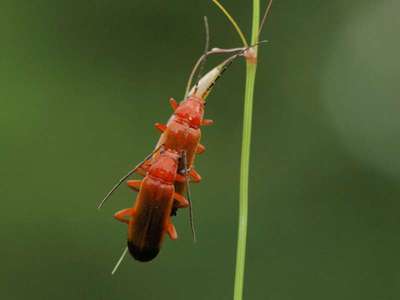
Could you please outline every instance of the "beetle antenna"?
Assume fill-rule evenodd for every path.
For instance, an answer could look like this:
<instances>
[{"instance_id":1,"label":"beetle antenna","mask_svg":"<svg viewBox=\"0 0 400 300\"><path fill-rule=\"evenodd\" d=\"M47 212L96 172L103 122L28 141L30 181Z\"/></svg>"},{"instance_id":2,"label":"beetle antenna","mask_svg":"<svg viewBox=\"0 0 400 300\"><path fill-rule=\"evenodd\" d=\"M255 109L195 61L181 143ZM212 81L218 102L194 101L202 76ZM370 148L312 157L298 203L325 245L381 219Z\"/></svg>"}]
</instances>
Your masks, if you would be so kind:
<instances>
[{"instance_id":1,"label":"beetle antenna","mask_svg":"<svg viewBox=\"0 0 400 300\"><path fill-rule=\"evenodd\" d=\"M200 80L201 73L204 67L206 59L209 54L207 54L208 52L210 39L209 26L208 20L207 16L204 16L205 36L205 46L204 51L202 55L196 63L189 77L189 79L186 88L184 97L185 99L188 95L188 91L189 91L192 80L197 70L199 70L198 72L198 76L196 85L195 87L197 91L197 89L199 80Z\"/></svg>"},{"instance_id":2,"label":"beetle antenna","mask_svg":"<svg viewBox=\"0 0 400 300\"><path fill-rule=\"evenodd\" d=\"M184 98L185 98L189 95L189 91L195 74L202 62L209 56L215 54L220 54L235 53L240 52L247 48L240 47L240 48L225 49L219 48L214 48L208 51L201 56L200 57L195 64L192 70L187 83ZM199 79L196 84L197 88L198 88L200 80L202 79Z\"/></svg>"},{"instance_id":3,"label":"beetle antenna","mask_svg":"<svg viewBox=\"0 0 400 300\"><path fill-rule=\"evenodd\" d=\"M124 176L121 178L119 180L113 187L109 192L99 204L97 208L100 209L101 209L104 204L115 191L119 188L122 183L136 171L147 161L152 157L154 153L158 151L162 145L159 146L155 148L149 155L145 157L145 159L138 164L130 171Z\"/></svg>"},{"instance_id":4,"label":"beetle antenna","mask_svg":"<svg viewBox=\"0 0 400 300\"><path fill-rule=\"evenodd\" d=\"M210 51L219 51L219 53L235 53L235 54L229 57L214 69L218 70L218 74L215 78L210 84L205 91L201 96L204 100L206 98L215 84L218 80L223 74L238 57L244 56L245 52L250 49L260 44L268 42L265 40L256 43L247 47L239 48L227 49L223 49L215 48Z\"/></svg>"},{"instance_id":5,"label":"beetle antenna","mask_svg":"<svg viewBox=\"0 0 400 300\"><path fill-rule=\"evenodd\" d=\"M197 78L196 86L195 87L195 91L197 91L198 87L198 83L201 77L201 74L204 68L207 56L204 56L208 51L209 47L210 39L209 26L207 16L204 16L205 35L205 46L204 51L203 53L204 58L201 63L199 67Z\"/></svg>"},{"instance_id":6,"label":"beetle antenna","mask_svg":"<svg viewBox=\"0 0 400 300\"><path fill-rule=\"evenodd\" d=\"M189 221L192 233L193 241L196 242L196 234L194 222L193 211L193 207L191 199L190 184L189 175L188 177L187 159L187 155L186 151L183 151L182 156L184 167L185 179L186 189L187 199L189 203Z\"/></svg>"},{"instance_id":7,"label":"beetle antenna","mask_svg":"<svg viewBox=\"0 0 400 300\"><path fill-rule=\"evenodd\" d=\"M194 95L196 94L205 99L211 90L215 83L221 76L223 72L227 69L234 60L238 57L244 56L247 50L258 45L268 41L260 41L256 43L247 47L231 48L227 49L219 48L214 48L210 50L198 59L193 70L188 82L187 87L187 91L185 95L185 98L190 95ZM189 88L193 77L194 72L198 67L202 61L205 57L213 54L233 54L217 66L212 69L207 73L198 81L197 86L197 93L196 90L196 86L194 86L189 92Z\"/></svg>"},{"instance_id":8,"label":"beetle antenna","mask_svg":"<svg viewBox=\"0 0 400 300\"><path fill-rule=\"evenodd\" d=\"M270 0L264 13L262 20L260 24L259 30L257 36L257 40L259 40L259 37L263 28L268 17L271 9L273 0Z\"/></svg>"},{"instance_id":9,"label":"beetle antenna","mask_svg":"<svg viewBox=\"0 0 400 300\"><path fill-rule=\"evenodd\" d=\"M127 253L128 249L128 247L125 247L124 251L123 252L113 269L111 273L111 275L114 275Z\"/></svg>"}]
</instances>

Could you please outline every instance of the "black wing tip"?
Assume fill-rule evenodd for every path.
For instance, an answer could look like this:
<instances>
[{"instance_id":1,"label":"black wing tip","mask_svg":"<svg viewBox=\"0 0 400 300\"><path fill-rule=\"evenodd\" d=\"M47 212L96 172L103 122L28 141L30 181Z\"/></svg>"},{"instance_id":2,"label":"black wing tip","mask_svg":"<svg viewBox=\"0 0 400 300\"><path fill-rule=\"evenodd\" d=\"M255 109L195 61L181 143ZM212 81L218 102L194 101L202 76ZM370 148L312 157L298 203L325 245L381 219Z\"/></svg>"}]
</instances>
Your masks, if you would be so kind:
<instances>
[{"instance_id":1,"label":"black wing tip","mask_svg":"<svg viewBox=\"0 0 400 300\"><path fill-rule=\"evenodd\" d=\"M160 250L159 248L148 248L150 247L141 248L129 241L128 241L127 245L130 253L133 257L135 259L142 262L147 262L153 260L158 254Z\"/></svg>"}]
</instances>

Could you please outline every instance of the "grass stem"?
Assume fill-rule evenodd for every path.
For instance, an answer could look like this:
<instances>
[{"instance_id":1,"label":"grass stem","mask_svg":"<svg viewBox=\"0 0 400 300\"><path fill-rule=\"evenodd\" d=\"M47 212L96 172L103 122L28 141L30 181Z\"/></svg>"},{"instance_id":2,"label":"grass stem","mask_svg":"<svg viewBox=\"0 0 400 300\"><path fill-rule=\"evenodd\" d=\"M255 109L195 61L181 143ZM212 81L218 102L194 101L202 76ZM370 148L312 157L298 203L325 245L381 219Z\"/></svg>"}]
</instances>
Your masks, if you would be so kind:
<instances>
[{"instance_id":1,"label":"grass stem","mask_svg":"<svg viewBox=\"0 0 400 300\"><path fill-rule=\"evenodd\" d=\"M248 218L248 197L249 175L252 124L253 102L254 88L257 64L248 60L246 67L246 79L244 103L243 128L242 139L241 161L240 176L239 214L237 247L236 266L234 286L234 300L242 300L243 293L246 253L247 230ZM260 5L259 0L253 0L252 34L251 43L252 44L258 43L260 12Z\"/></svg>"}]
</instances>

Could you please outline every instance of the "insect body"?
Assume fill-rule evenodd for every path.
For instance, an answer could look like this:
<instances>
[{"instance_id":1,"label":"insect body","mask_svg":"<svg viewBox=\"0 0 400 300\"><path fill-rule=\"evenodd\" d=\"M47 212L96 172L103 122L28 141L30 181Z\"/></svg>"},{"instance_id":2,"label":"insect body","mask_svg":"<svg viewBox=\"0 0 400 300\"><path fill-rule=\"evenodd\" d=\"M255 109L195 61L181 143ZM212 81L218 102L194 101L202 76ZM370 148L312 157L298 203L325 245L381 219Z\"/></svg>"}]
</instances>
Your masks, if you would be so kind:
<instances>
[{"instance_id":1,"label":"insect body","mask_svg":"<svg viewBox=\"0 0 400 300\"><path fill-rule=\"evenodd\" d=\"M192 90L187 92L188 96L178 104L176 100L171 97L170 104L174 112L165 125L156 122L156 126L162 133L158 142L156 148L162 146L184 154L178 169L178 174L186 174L187 171L192 182L199 182L201 177L194 168L194 163L196 155L205 152L205 147L200 143L201 137L201 126L213 125L213 121L209 119L204 119L205 99L218 79L237 56L237 55L226 60L218 66L214 68L201 78ZM191 210L190 194L188 182L176 181L175 185L175 189L178 194L184 195L186 190ZM190 209L190 221L194 240L196 239L192 217L192 213ZM174 205L171 214L175 215L178 206Z\"/></svg>"},{"instance_id":2,"label":"insect body","mask_svg":"<svg viewBox=\"0 0 400 300\"><path fill-rule=\"evenodd\" d=\"M207 20L205 17L206 39L206 45L204 53L195 64L187 84L184 100L179 104L173 98L169 101L174 111L166 125L155 124L162 133L154 150L140 163L125 176L118 181L97 207L100 208L114 191L135 172L143 176L143 180L129 180L128 185L139 192L133 207L118 212L113 216L120 221L128 224L128 245L111 274L115 272L128 250L134 258L140 261L149 261L158 255L165 234L169 235L172 240L177 238L176 230L171 221L171 216L175 214L178 208L191 207L189 187L189 178L196 182L200 181L201 177L194 169L195 155L204 152L205 147L200 144L201 134L200 126L213 124L211 120L203 119L205 100L217 80L236 58L242 56L250 63L256 63L256 48L262 41L249 46L237 24L217 0L213 0L221 9L231 22L238 32L244 44L242 48L223 49L215 48L208 50L209 37ZM202 77L189 92L193 77L199 68L203 68L206 57L213 54L230 54L234 54ZM258 32L259 36L269 10L272 1L270 1ZM194 232L191 213L192 232ZM187 200L183 195L186 190Z\"/></svg>"},{"instance_id":3,"label":"insect body","mask_svg":"<svg viewBox=\"0 0 400 300\"><path fill-rule=\"evenodd\" d=\"M187 182L186 174L191 176L195 182L201 181L200 175L192 168L195 152L204 152L204 146L199 144L201 136L200 126L213 123L209 120L203 120L204 110L204 101L200 96L192 95L179 104L171 98L170 102L174 112L166 125L156 124L157 128L163 132L150 160L146 160L135 172L145 176L143 180L129 180L127 185L139 192L133 208L123 209L113 216L118 220L128 224L128 248L131 255L137 260L145 262L154 259L159 252L165 233L173 240L177 239L177 232L171 221L171 215L174 215L177 209L189 206L189 202L183 195Z\"/></svg>"},{"instance_id":4,"label":"insect body","mask_svg":"<svg viewBox=\"0 0 400 300\"><path fill-rule=\"evenodd\" d=\"M201 125L212 125L212 121L204 118L205 99L217 80L236 57L242 56L246 49L240 48L235 54L210 71L200 79L192 90L187 92L185 99L178 104L174 99L169 100L174 112L165 125L156 123L156 126L162 133L154 150L148 156L117 183L99 205L99 209L113 192L127 179L134 173L144 176L144 180L129 180L128 185L139 193L133 207L117 212L115 218L128 224L128 246L116 266L113 272L116 270L128 249L130 253L137 261L149 261L156 257L159 251L166 232L172 240L177 238L177 234L170 217L180 208L191 207L188 179L198 183L202 178L194 169L195 155L204 152L205 148L200 142L201 136ZM191 216L192 231L194 235L193 225ZM214 53L226 53L218 50ZM187 199L183 196L186 190Z\"/></svg>"},{"instance_id":5,"label":"insect body","mask_svg":"<svg viewBox=\"0 0 400 300\"><path fill-rule=\"evenodd\" d=\"M204 110L204 100L200 97L195 95L191 95L179 104L173 99L169 100L174 110L174 113L168 121L166 125L156 124L157 128L161 129L162 133L157 145L162 145L167 148L172 149L180 153L186 153L186 166L182 166L178 172L182 173L182 168L189 170L189 175L194 182L198 182L201 180L201 176L197 173L193 167L195 156L195 154L204 153L205 147L200 143L201 135L201 131L200 127L203 125L208 125L212 124L212 120L203 120ZM178 192L182 194L184 183L177 183Z\"/></svg>"},{"instance_id":6,"label":"insect body","mask_svg":"<svg viewBox=\"0 0 400 300\"><path fill-rule=\"evenodd\" d=\"M186 180L183 176L177 176L177 170L180 156L176 151L168 149L161 149L159 153L153 160L152 164L143 180L132 180L128 181L128 185L134 189L139 191L133 208L128 208L118 212L113 216L120 221L128 224L128 240L127 244L130 253L135 259L143 262L152 260L158 253L165 234L167 233L172 240L177 239L176 229L172 223L170 213L175 199L178 207L186 207L189 205L187 200L182 196L175 192L174 184L176 180Z\"/></svg>"}]
</instances>

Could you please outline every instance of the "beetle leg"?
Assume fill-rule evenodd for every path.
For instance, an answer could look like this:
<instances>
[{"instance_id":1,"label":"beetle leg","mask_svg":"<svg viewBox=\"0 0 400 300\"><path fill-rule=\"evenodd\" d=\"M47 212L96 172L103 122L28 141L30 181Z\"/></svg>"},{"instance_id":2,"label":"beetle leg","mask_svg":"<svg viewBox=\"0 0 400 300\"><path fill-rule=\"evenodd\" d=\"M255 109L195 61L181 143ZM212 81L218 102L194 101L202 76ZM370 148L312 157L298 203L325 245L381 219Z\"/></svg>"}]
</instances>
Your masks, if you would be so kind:
<instances>
[{"instance_id":1,"label":"beetle leg","mask_svg":"<svg viewBox=\"0 0 400 300\"><path fill-rule=\"evenodd\" d=\"M178 203L177 208L185 208L189 206L189 202L188 201L185 197L180 194L175 192L174 194L174 198Z\"/></svg>"},{"instance_id":2,"label":"beetle leg","mask_svg":"<svg viewBox=\"0 0 400 300\"><path fill-rule=\"evenodd\" d=\"M168 226L167 231L168 234L171 239L172 240L176 240L178 237L175 227L171 222Z\"/></svg>"},{"instance_id":3,"label":"beetle leg","mask_svg":"<svg viewBox=\"0 0 400 300\"><path fill-rule=\"evenodd\" d=\"M128 180L127 182L128 186L132 188L133 190L138 191L139 191L141 183L141 180Z\"/></svg>"},{"instance_id":4,"label":"beetle leg","mask_svg":"<svg viewBox=\"0 0 400 300\"><path fill-rule=\"evenodd\" d=\"M202 178L200 174L192 168L191 170L190 168L189 174L191 178L192 178L195 183L196 181L196 183L201 181Z\"/></svg>"},{"instance_id":5,"label":"beetle leg","mask_svg":"<svg viewBox=\"0 0 400 300\"><path fill-rule=\"evenodd\" d=\"M194 169L190 169L188 173L188 174L191 178L194 183L196 183L200 182L202 178L200 174L196 171ZM180 174L176 174L176 176L175 180L178 182L182 183L186 182L186 180L185 176Z\"/></svg>"},{"instance_id":6,"label":"beetle leg","mask_svg":"<svg viewBox=\"0 0 400 300\"><path fill-rule=\"evenodd\" d=\"M148 171L151 166L151 162L149 161L147 161L143 163L143 165L136 170L135 173L144 177L144 175L145 177Z\"/></svg>"},{"instance_id":7,"label":"beetle leg","mask_svg":"<svg viewBox=\"0 0 400 300\"><path fill-rule=\"evenodd\" d=\"M178 182L182 183L186 182L186 180L185 176L180 174L176 174L176 176L175 180Z\"/></svg>"},{"instance_id":8,"label":"beetle leg","mask_svg":"<svg viewBox=\"0 0 400 300\"><path fill-rule=\"evenodd\" d=\"M172 106L173 111L175 111L179 105L177 102L174 98L170 98L169 101L171 108Z\"/></svg>"},{"instance_id":9,"label":"beetle leg","mask_svg":"<svg viewBox=\"0 0 400 300\"><path fill-rule=\"evenodd\" d=\"M199 154L205 153L204 152L205 150L205 146L199 143L196 149L196 153Z\"/></svg>"},{"instance_id":10,"label":"beetle leg","mask_svg":"<svg viewBox=\"0 0 400 300\"><path fill-rule=\"evenodd\" d=\"M205 126L209 126L213 124L214 122L213 120L209 119L203 119L202 121L202 125Z\"/></svg>"},{"instance_id":11,"label":"beetle leg","mask_svg":"<svg viewBox=\"0 0 400 300\"><path fill-rule=\"evenodd\" d=\"M144 177L144 175L145 177L147 172L146 170L142 168L138 168L135 172L137 174Z\"/></svg>"},{"instance_id":12,"label":"beetle leg","mask_svg":"<svg viewBox=\"0 0 400 300\"><path fill-rule=\"evenodd\" d=\"M155 125L156 129L158 129L162 134L167 128L168 127L164 124L159 123L155 123Z\"/></svg>"},{"instance_id":13,"label":"beetle leg","mask_svg":"<svg viewBox=\"0 0 400 300\"><path fill-rule=\"evenodd\" d=\"M193 217L193 209L192 205L189 180L188 175L188 171L190 172L188 169L187 152L185 151L183 151L182 155L182 159L184 167L185 181L187 197L189 205L189 219L190 225L192 232L193 241L195 242L196 240L196 235Z\"/></svg>"},{"instance_id":14,"label":"beetle leg","mask_svg":"<svg viewBox=\"0 0 400 300\"><path fill-rule=\"evenodd\" d=\"M114 214L114 218L121 222L128 224L130 220L125 217L133 217L135 213L135 210L132 208L128 208L121 210Z\"/></svg>"}]
</instances>

